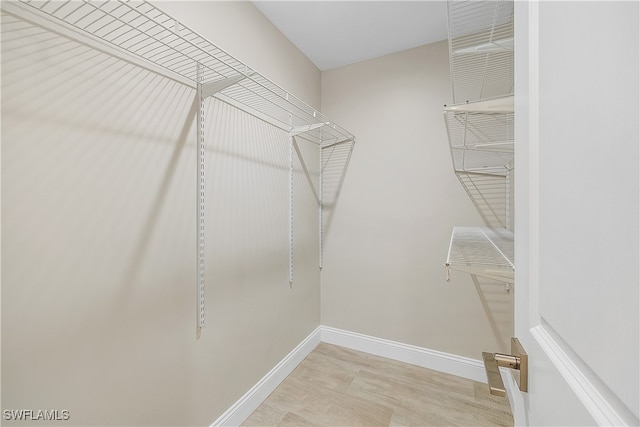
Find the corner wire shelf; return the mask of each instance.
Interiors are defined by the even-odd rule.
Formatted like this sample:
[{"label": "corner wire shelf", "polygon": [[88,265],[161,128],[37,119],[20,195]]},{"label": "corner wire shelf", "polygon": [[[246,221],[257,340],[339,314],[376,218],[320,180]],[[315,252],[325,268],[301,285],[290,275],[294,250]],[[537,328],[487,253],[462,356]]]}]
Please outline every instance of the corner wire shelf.
[{"label": "corner wire shelf", "polygon": [[[198,141],[197,176],[197,282],[198,307],[197,336],[204,325],[204,194],[205,98],[213,96],[288,133],[290,146],[289,283],[293,282],[293,146],[297,137],[319,145],[321,162],[320,183],[324,182],[323,196],[318,198],[321,219],[323,199],[335,204],[355,141],[354,136],[312,107],[305,103],[156,7],[144,0],[62,1],[20,0],[1,2],[0,7],[3,13],[11,15],[135,64],[194,88],[200,105],[197,117]],[[322,220],[320,220],[320,240],[322,243]],[[342,155],[332,155],[337,149]]]},{"label": "corner wire shelf", "polygon": [[445,106],[443,113],[448,136],[454,172],[485,223],[486,227],[457,227],[453,230],[446,265],[448,282],[450,270],[458,270],[508,283],[513,283],[513,234],[510,230],[511,224],[512,185],[511,181],[514,165],[514,152],[513,61],[514,57],[513,0],[486,0],[480,1],[448,0],[448,15],[450,62],[454,105]]}]

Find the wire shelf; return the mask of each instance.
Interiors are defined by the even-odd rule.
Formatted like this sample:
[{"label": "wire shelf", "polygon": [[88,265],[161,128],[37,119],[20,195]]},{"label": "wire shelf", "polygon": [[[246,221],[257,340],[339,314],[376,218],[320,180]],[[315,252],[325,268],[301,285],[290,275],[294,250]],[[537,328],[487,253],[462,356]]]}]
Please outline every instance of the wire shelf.
[{"label": "wire shelf", "polygon": [[455,270],[477,275],[504,282],[513,283],[514,269],[514,240],[513,233],[509,230],[478,227],[454,227],[451,237],[448,255],[445,265],[447,272],[447,280],[449,280],[449,270]]},{"label": "wire shelf", "polygon": [[445,108],[444,116],[455,172],[471,172],[505,176],[508,174],[513,165],[514,151],[514,111],[507,112],[495,111],[475,111],[465,104],[470,109],[450,108]]},{"label": "wire shelf", "polygon": [[[153,5],[145,1],[112,0],[100,1],[58,1],[20,0],[20,2],[3,2],[2,9],[10,13],[28,10],[82,36],[108,44],[126,55],[132,55],[154,66],[191,83],[220,84],[223,88],[216,96],[277,126],[288,131],[293,131],[320,145],[328,144],[355,138],[350,133],[313,108],[185,26]],[[201,80],[198,80],[198,68],[202,69]]]},{"label": "wire shelf", "polygon": [[449,42],[454,103],[479,100],[512,94],[514,85],[513,74],[513,46],[514,42],[513,17],[513,1],[492,0],[484,1],[450,0],[448,6]]}]

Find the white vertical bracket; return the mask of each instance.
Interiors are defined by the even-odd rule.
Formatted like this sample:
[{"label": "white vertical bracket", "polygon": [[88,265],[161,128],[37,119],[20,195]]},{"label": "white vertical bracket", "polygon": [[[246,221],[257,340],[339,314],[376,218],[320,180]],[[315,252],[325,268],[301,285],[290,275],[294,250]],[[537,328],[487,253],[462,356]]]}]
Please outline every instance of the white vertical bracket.
[{"label": "white vertical bracket", "polygon": [[505,222],[504,227],[512,231],[511,218],[511,179],[510,177],[511,173],[511,169],[509,168],[506,174],[505,179]]},{"label": "white vertical bracket", "polygon": [[196,285],[197,297],[197,338],[200,337],[201,330],[204,326],[205,322],[205,297],[204,295],[205,281],[205,186],[205,97],[203,91],[204,74],[202,65],[197,63],[197,97],[199,105],[197,116],[197,196],[196,204],[197,218],[196,228],[197,236],[197,281]]},{"label": "white vertical bracket", "polygon": [[[291,288],[293,285],[293,268],[294,246],[294,138],[295,138],[291,132],[289,135],[289,284]],[[289,113],[289,120],[292,121],[292,115]]]},{"label": "white vertical bracket", "polygon": [[319,187],[318,195],[319,217],[319,269],[322,270],[323,266],[323,258],[324,236],[324,229],[323,206],[323,177],[324,173],[323,168],[323,158],[322,135],[321,131],[320,138],[321,142],[319,146]]}]

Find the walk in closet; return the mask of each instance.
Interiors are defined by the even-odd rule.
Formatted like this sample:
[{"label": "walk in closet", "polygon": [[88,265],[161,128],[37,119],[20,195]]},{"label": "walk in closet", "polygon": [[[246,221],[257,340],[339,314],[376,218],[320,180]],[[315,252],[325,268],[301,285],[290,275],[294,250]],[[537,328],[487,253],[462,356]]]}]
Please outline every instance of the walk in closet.
[{"label": "walk in closet", "polygon": [[[513,281],[511,185],[513,169],[513,89],[499,76],[474,74],[478,64],[509,64],[508,10],[480,12],[497,22],[493,30],[462,25],[449,45],[444,30],[428,43],[332,69],[320,70],[252,2],[100,0],[72,1],[23,0],[2,2],[2,259],[3,409],[28,407],[68,411],[75,425],[239,425],[320,342],[342,346],[476,381],[485,381],[479,354],[483,346],[501,349],[511,327],[510,295],[497,285],[480,295],[468,274],[502,282]],[[449,239],[452,243],[448,261],[454,286],[443,286],[443,257]],[[338,2],[380,12],[376,7],[398,8],[398,2]],[[483,221],[486,227],[450,227]],[[427,1],[406,7],[434,6]]]},{"label": "walk in closet", "polygon": [[[354,1],[78,0],[1,0],[0,5],[1,352],[2,425],[129,426],[352,425],[467,425],[474,422],[495,425],[638,425],[638,367],[619,363],[623,356],[638,357],[638,56],[640,4],[626,1],[570,2],[495,0]],[[620,357],[608,357],[609,348],[619,348]]]}]

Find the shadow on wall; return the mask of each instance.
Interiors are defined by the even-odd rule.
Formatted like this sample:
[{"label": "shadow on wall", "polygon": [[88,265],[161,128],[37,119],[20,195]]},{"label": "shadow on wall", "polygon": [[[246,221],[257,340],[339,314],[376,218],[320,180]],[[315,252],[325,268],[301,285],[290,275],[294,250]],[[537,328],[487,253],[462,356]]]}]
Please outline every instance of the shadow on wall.
[{"label": "shadow on wall", "polygon": [[[196,209],[195,90],[182,84],[5,14],[2,18],[2,366],[3,408],[68,408],[77,423],[173,424],[211,422],[219,409],[206,408],[206,418],[190,421],[192,403],[186,403],[193,388],[193,346],[195,323],[195,215]],[[264,305],[288,290],[288,134],[217,100],[207,100],[207,272],[208,309],[250,320],[262,314],[245,301],[259,298]],[[301,269],[317,265],[317,228],[305,225],[317,222],[317,205],[305,181],[299,160],[295,165],[297,241],[297,260]],[[284,314],[280,313],[245,329],[265,332]],[[207,383],[222,389],[230,385],[216,384],[215,372],[231,370],[223,366],[208,369]],[[316,159],[309,164],[318,165],[317,148],[302,147],[303,154]],[[213,330],[209,337],[225,337],[229,331]],[[246,350],[259,354],[257,339]],[[240,397],[219,389],[230,401]],[[311,167],[311,175],[317,179],[319,166]],[[277,314],[281,308],[273,305],[266,310]]]},{"label": "shadow on wall", "polygon": [[323,179],[322,180],[322,192],[323,208],[324,212],[323,221],[324,228],[323,232],[325,236],[329,235],[336,208],[348,168],[348,166],[355,143],[351,141],[346,143],[338,144],[323,149],[321,158]]},{"label": "shadow on wall", "polygon": [[511,350],[510,338],[514,332],[511,328],[513,315],[512,298],[506,297],[507,292],[512,292],[512,285],[508,285],[494,280],[471,274],[471,278],[473,282],[496,343],[500,343],[501,348],[498,350],[509,355]]}]

